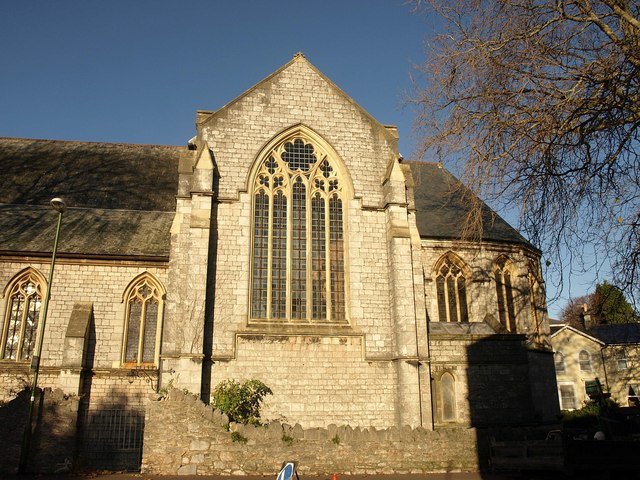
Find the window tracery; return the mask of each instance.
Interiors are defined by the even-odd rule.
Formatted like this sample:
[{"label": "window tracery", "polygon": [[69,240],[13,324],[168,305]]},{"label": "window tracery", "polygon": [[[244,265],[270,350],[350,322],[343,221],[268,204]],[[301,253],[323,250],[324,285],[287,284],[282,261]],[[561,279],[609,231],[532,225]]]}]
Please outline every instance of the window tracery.
[{"label": "window tracery", "polygon": [[164,288],[150,275],[145,274],[134,280],[125,293],[126,316],[122,360],[124,364],[145,365],[157,365],[158,361],[164,299]]},{"label": "window tracery", "polygon": [[45,282],[32,270],[28,270],[14,280],[8,289],[6,311],[4,326],[2,333],[2,359],[20,361],[27,361],[31,359],[35,345],[40,320],[42,299]]},{"label": "window tracery", "polygon": [[299,133],[277,145],[267,153],[259,166],[253,187],[253,201],[252,260],[250,316],[252,320],[304,323],[346,323],[344,220],[343,202],[345,194],[344,183],[332,159],[316,142]]},{"label": "window tracery", "polygon": [[516,319],[514,303],[513,289],[512,280],[513,276],[511,264],[506,257],[501,256],[495,263],[494,270],[494,274],[498,306],[499,320],[506,330],[512,332],[516,332]]},{"label": "window tracery", "polygon": [[461,261],[451,254],[447,254],[439,263],[436,272],[436,284],[439,321],[444,322],[469,322],[468,313],[465,270]]}]

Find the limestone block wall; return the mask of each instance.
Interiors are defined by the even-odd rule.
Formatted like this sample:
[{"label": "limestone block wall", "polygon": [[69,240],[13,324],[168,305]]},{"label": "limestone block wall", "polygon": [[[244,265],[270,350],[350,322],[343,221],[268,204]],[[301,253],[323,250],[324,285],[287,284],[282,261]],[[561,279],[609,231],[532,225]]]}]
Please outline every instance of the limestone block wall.
[{"label": "limestone block wall", "polygon": [[386,167],[390,160],[397,157],[397,137],[371,117],[305,60],[303,56],[297,56],[294,60],[214,114],[201,112],[197,121],[199,137],[206,141],[214,153],[221,180],[219,192],[220,199],[237,198],[238,191],[245,190],[249,172],[260,149],[275,135],[294,125],[303,124],[314,130],[328,141],[344,162],[353,182],[356,197],[362,197],[365,205],[379,206],[382,201],[380,183]]},{"label": "limestone block wall", "polygon": [[373,428],[356,428],[346,425],[331,425],[326,428],[303,428],[299,425],[275,422],[259,427],[230,424],[231,432],[225,429],[227,418],[194,398],[173,389],[166,400],[149,403],[146,413],[142,470],[144,474],[171,475],[276,475],[283,460],[294,460],[298,462],[298,472],[302,475],[346,475],[419,474],[431,472],[476,471],[480,466],[477,430],[470,428],[452,428],[434,432],[420,428],[396,427],[381,430]]},{"label": "limestone block wall", "polygon": [[325,426],[332,423],[343,425],[384,427],[396,424],[396,412],[397,406],[395,369],[392,361],[368,361],[364,357],[363,336],[257,335],[241,334],[237,338],[235,358],[231,361],[219,361],[214,364],[212,374],[212,387],[229,377],[241,380],[252,378],[260,379],[272,389],[273,395],[265,398],[264,418],[283,420],[290,423],[299,423],[311,427]]},{"label": "limestone block wall", "polygon": [[[68,397],[59,389],[55,390],[45,389],[43,396],[37,395],[35,403],[33,420],[35,429],[30,444],[30,452],[27,464],[27,473],[53,473],[67,465],[71,465],[73,460],[76,441],[76,436],[77,415],[79,404],[77,397]],[[0,473],[16,473],[18,468],[23,433],[27,418],[30,392],[22,391],[19,395],[6,404],[0,407],[0,435],[3,440],[0,444]]]},{"label": "limestone block wall", "polygon": [[[424,290],[427,315],[430,321],[439,321],[434,269],[439,259],[448,252],[454,252],[471,271],[471,277],[467,282],[467,299],[470,322],[482,322],[487,314],[499,319],[495,280],[493,278],[494,261],[501,255],[506,255],[511,261],[514,267],[514,274],[512,280],[517,328],[517,333],[533,333],[535,329],[534,315],[528,294],[527,263],[531,261],[537,262],[537,258],[532,252],[528,252],[518,246],[486,242],[479,246],[459,241],[423,240],[421,256],[424,275]],[[540,320],[543,334],[549,332],[548,319],[545,313]],[[543,304],[542,309],[546,308]]]},{"label": "limestone block wall", "polygon": [[[121,370],[121,355],[124,330],[125,308],[123,301],[123,294],[128,284],[138,275],[144,272],[150,272],[161,282],[166,284],[166,267],[162,264],[91,262],[77,263],[60,257],[56,263],[51,298],[49,304],[41,364],[41,374],[38,386],[55,388],[59,387],[60,374],[66,330],[75,302],[88,302],[93,304],[93,323],[90,327],[87,361],[90,368],[102,371],[104,375],[124,376],[129,370]],[[23,378],[30,378],[30,372],[27,364],[11,361],[0,361],[0,397],[8,395],[23,384]],[[50,264],[47,260],[29,262],[0,262],[0,289],[4,289],[11,280],[25,268],[30,267],[34,268],[47,278]],[[0,303],[0,320],[3,326],[6,319],[7,298],[1,298]]]},{"label": "limestone block wall", "polygon": [[431,335],[430,342],[432,360],[431,369],[436,389],[434,400],[436,407],[436,424],[444,424],[438,412],[441,408],[442,397],[440,391],[439,382],[443,374],[448,373],[455,378],[455,422],[475,426],[498,425],[502,423],[521,424],[534,421],[527,352],[523,345],[524,336],[511,334],[501,335],[439,335]]}]

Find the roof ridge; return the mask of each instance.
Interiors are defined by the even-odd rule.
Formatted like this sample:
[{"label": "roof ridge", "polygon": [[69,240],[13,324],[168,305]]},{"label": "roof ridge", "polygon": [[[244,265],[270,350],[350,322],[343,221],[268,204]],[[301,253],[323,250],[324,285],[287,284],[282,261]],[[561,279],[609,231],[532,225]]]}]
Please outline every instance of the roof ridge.
[{"label": "roof ridge", "polygon": [[4,137],[0,136],[0,141],[5,140],[18,140],[22,141],[45,142],[75,144],[113,145],[132,146],[148,147],[171,148],[182,148],[187,149],[187,145],[166,145],[146,143],[136,143],[118,142],[96,141],[75,140],[53,139],[36,138],[16,137]]},{"label": "roof ridge", "polygon": [[[65,211],[72,210],[92,210],[96,211],[100,210],[104,211],[123,212],[135,212],[158,213],[176,214],[176,210],[160,210],[138,209],[107,208],[101,207],[73,206],[67,206]],[[4,203],[0,202],[0,207],[24,208],[39,209],[45,209],[49,210],[53,208],[48,205],[40,204],[24,204]]]}]

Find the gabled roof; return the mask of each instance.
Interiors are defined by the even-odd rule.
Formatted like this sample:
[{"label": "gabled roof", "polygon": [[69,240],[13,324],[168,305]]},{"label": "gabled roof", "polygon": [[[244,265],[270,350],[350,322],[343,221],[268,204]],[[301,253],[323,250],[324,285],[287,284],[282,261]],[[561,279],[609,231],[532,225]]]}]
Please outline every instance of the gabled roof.
[{"label": "gabled roof", "polygon": [[66,141],[0,138],[0,163],[2,170],[0,185],[0,203],[22,205],[48,205],[51,198],[61,195],[71,207],[103,208],[108,209],[174,211],[178,177],[177,167],[180,156],[193,154],[185,147]]},{"label": "gabled roof", "polygon": [[564,333],[568,332],[580,335],[581,336],[601,345],[606,343],[595,337],[577,329],[569,325],[566,325],[550,335],[550,338],[553,339],[557,336],[564,332]]},{"label": "gabled roof", "polygon": [[640,344],[640,323],[628,323],[626,324],[617,324],[599,325],[589,329],[589,333],[603,342],[609,345]]},{"label": "gabled roof", "polygon": [[194,154],[185,147],[178,147],[4,138],[0,138],[0,163],[2,170],[0,185],[0,252],[7,254],[37,254],[51,251],[57,215],[48,202],[55,197],[63,197],[68,205],[62,224],[59,248],[60,255],[168,257],[170,245],[170,228],[175,212],[175,198],[178,182],[178,164],[181,157]]},{"label": "gabled roof", "polygon": [[[455,177],[439,164],[414,161],[403,161],[403,164],[409,165],[413,177],[417,227],[422,238],[446,239],[460,239],[462,235],[462,227],[469,208],[463,197],[472,193]],[[514,243],[521,244],[537,251],[522,235],[485,204],[483,204],[483,240],[490,241]]]},{"label": "gabled roof", "polygon": [[296,63],[301,62],[326,82],[333,90],[358,109],[366,117],[374,124],[378,126],[382,132],[392,140],[397,140],[397,132],[393,127],[383,125],[371,115],[332,81],[327,77],[316,67],[300,52],[297,52],[291,60],[259,82],[220,108],[214,111],[208,111],[202,110],[198,111],[196,124],[203,124],[207,122],[212,118],[225,114],[226,111],[245,97],[266,84],[272,81],[284,71]]}]

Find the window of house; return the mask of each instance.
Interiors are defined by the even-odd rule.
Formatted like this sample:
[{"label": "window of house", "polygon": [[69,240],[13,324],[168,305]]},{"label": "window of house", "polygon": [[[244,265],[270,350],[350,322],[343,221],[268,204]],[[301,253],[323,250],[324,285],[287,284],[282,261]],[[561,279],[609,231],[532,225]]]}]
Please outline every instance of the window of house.
[{"label": "window of house", "polygon": [[439,320],[442,322],[468,322],[468,309],[467,304],[466,281],[463,266],[461,261],[449,253],[440,263],[436,271],[436,283]]},{"label": "window of house", "polygon": [[558,351],[559,352],[555,352],[554,357],[555,368],[556,372],[560,373],[564,373],[565,371],[565,361],[564,356],[562,352]]},{"label": "window of house", "polygon": [[496,262],[494,269],[494,275],[496,287],[498,306],[499,319],[501,324],[509,331],[515,332],[516,328],[516,322],[512,283],[512,269],[506,257],[500,257]]},{"label": "window of house", "polygon": [[144,274],[132,282],[125,293],[126,313],[122,361],[126,364],[154,366],[158,364],[164,297],[164,289],[152,276]]},{"label": "window of house", "polygon": [[585,350],[583,350],[579,352],[579,366],[581,371],[591,371],[592,369],[590,353]]},{"label": "window of house", "polygon": [[571,410],[576,409],[577,405],[575,394],[575,389],[573,384],[560,384],[559,387],[560,398],[561,410]]},{"label": "window of house", "polygon": [[346,323],[344,211],[345,184],[337,169],[336,162],[318,145],[302,134],[297,135],[278,144],[266,154],[259,166],[253,187],[252,261],[250,314],[253,320],[298,323]]},{"label": "window of house", "polygon": [[628,406],[640,406],[640,384],[629,384],[628,387]]},{"label": "window of house", "polygon": [[5,320],[2,335],[2,359],[21,361],[27,361],[31,359],[35,346],[40,318],[43,290],[45,282],[35,271],[29,270],[17,277],[8,288]]},{"label": "window of house", "polygon": [[618,370],[624,370],[628,369],[628,364],[626,352],[625,350],[618,350],[620,351],[616,352],[616,356],[617,366]]},{"label": "window of house", "polygon": [[441,415],[441,420],[444,422],[456,422],[456,405],[455,382],[453,375],[447,372],[442,375],[440,379],[440,397],[441,407],[440,411]]}]

